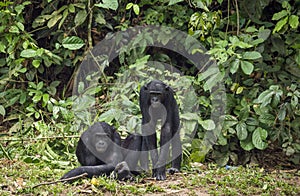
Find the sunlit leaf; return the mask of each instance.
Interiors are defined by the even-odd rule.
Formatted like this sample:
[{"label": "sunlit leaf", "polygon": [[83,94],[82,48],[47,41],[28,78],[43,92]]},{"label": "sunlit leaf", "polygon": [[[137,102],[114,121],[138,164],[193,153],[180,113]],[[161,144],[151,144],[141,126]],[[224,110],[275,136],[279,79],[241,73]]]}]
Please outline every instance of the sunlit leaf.
[{"label": "sunlit leaf", "polygon": [[56,15],[49,20],[47,24],[48,28],[51,28],[56,25],[56,24],[62,17],[61,13],[60,15],[59,13],[58,15]]},{"label": "sunlit leaf", "polygon": [[248,61],[241,61],[241,68],[245,74],[250,75],[252,73],[254,69],[254,65]]},{"label": "sunlit leaf", "polygon": [[262,150],[266,148],[267,147],[267,143],[263,141],[267,138],[268,132],[266,130],[259,127],[253,132],[252,138],[252,142],[254,146],[258,149]]},{"label": "sunlit leaf", "polygon": [[213,120],[208,119],[208,120],[201,121],[199,122],[204,129],[207,130],[211,130],[215,129],[215,124]]},{"label": "sunlit leaf", "polygon": [[62,44],[63,47],[68,49],[71,50],[77,50],[84,46],[84,41],[80,38],[76,36],[70,36],[72,37],[67,37],[63,39]]},{"label": "sunlit leaf", "polygon": [[86,10],[80,10],[76,15],[74,21],[76,26],[79,26],[80,25],[86,20],[87,14]]},{"label": "sunlit leaf", "polygon": [[272,18],[272,20],[278,20],[286,16],[287,16],[288,13],[287,10],[283,10],[279,12],[274,14]]},{"label": "sunlit leaf", "polygon": [[245,140],[241,140],[240,143],[241,146],[244,150],[249,151],[255,148],[254,147],[254,146],[251,139],[251,136],[250,136]]},{"label": "sunlit leaf", "polygon": [[183,0],[170,0],[168,5],[173,5],[180,2],[185,1]]},{"label": "sunlit leaf", "polygon": [[260,53],[255,51],[250,51],[252,52],[247,52],[243,53],[242,58],[248,60],[254,60],[262,57]]},{"label": "sunlit leaf", "polygon": [[119,6],[118,1],[119,0],[102,0],[103,3],[95,4],[95,6],[107,9],[117,10],[118,6]]},{"label": "sunlit leaf", "polygon": [[140,11],[140,9],[138,5],[136,4],[133,5],[133,10],[136,15],[139,15]]},{"label": "sunlit leaf", "polygon": [[37,51],[33,49],[25,49],[27,50],[23,50],[20,55],[21,57],[30,58],[35,57],[37,55]]},{"label": "sunlit leaf", "polygon": [[299,17],[295,15],[291,15],[289,18],[289,23],[292,28],[298,28],[299,24]]},{"label": "sunlit leaf", "polygon": [[288,16],[284,17],[286,18],[279,20],[281,21],[278,21],[274,29],[273,28],[273,33],[280,31],[285,24],[287,24],[288,20]]},{"label": "sunlit leaf", "polygon": [[0,114],[3,116],[5,116],[6,112],[4,106],[2,105],[0,105]]},{"label": "sunlit leaf", "polygon": [[237,124],[236,126],[237,136],[239,140],[245,140],[247,138],[248,134],[247,130],[247,126],[246,124],[242,122],[242,123]]}]

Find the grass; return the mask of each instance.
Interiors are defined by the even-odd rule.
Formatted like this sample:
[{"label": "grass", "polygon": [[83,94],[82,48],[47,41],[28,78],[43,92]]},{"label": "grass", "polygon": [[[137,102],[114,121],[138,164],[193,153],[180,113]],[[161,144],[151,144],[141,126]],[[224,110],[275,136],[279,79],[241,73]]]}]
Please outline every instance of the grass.
[{"label": "grass", "polygon": [[81,179],[71,184],[65,184],[60,182],[49,185],[43,185],[33,188],[36,185],[50,181],[55,181],[61,177],[66,171],[61,169],[54,169],[44,164],[29,164],[19,161],[11,161],[4,159],[0,159],[0,166],[0,195],[28,194],[51,195],[55,195],[60,194],[64,195],[85,194],[93,194],[102,195],[106,193],[113,195],[184,195],[300,195],[300,179],[299,181],[300,172],[296,170],[282,170],[276,169],[268,171],[255,166],[240,167],[227,169],[218,167],[212,164],[194,166],[184,170],[180,173],[172,176],[168,176],[166,181],[160,182],[148,177],[138,177],[135,182],[121,182],[105,177],[101,177],[92,179]]}]

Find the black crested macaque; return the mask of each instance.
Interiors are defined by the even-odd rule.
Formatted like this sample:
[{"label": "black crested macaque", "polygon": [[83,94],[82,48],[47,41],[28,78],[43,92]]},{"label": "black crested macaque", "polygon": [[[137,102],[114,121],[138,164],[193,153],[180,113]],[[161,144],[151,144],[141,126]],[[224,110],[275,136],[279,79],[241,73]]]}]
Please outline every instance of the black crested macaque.
[{"label": "black crested macaque", "polygon": [[70,171],[64,175],[61,179],[65,179],[77,176],[86,173],[89,178],[96,176],[109,175],[114,172],[118,180],[128,179],[132,178],[132,173],[137,174],[136,171],[137,164],[140,157],[140,152],[142,144],[141,145],[142,139],[140,135],[132,134],[128,135],[124,141],[121,141],[120,135],[117,132],[114,127],[111,126],[104,122],[97,122],[88,128],[81,136],[78,143],[76,150],[76,155],[81,166]]},{"label": "black crested macaque", "polygon": [[[142,114],[142,130],[143,140],[142,144],[141,165],[142,169],[148,169],[149,160],[147,151],[150,151],[152,163],[152,177],[156,178],[156,180],[166,180],[166,166],[170,153],[170,145],[172,148],[172,161],[171,168],[167,170],[170,174],[174,174],[175,172],[179,172],[182,158],[182,149],[179,132],[180,127],[179,126],[180,122],[179,115],[178,106],[175,99],[173,90],[167,85],[161,81],[154,80],[143,86],[140,91],[140,106]],[[157,140],[155,128],[159,119],[161,120],[160,150],[159,156],[158,157],[157,144]]]}]

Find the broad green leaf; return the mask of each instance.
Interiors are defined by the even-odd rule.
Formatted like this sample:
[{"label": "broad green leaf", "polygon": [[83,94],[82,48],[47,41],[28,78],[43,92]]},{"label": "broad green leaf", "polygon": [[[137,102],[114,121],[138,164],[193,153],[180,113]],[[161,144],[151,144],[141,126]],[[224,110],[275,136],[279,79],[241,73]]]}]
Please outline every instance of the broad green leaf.
[{"label": "broad green leaf", "polygon": [[33,49],[25,49],[27,50],[23,50],[20,55],[22,57],[27,58],[31,58],[37,56],[37,51]]},{"label": "broad green leaf", "polygon": [[280,108],[278,115],[278,119],[281,121],[283,121],[285,119],[286,115],[286,107],[282,106],[284,107]]},{"label": "broad green leaf", "polygon": [[100,13],[96,15],[95,20],[98,24],[106,24],[106,21],[103,15],[104,14],[100,14]]},{"label": "broad green leaf", "polygon": [[2,42],[0,40],[0,52],[5,53],[6,45]]},{"label": "broad green leaf", "polygon": [[56,25],[56,24],[62,17],[61,13],[60,15],[59,13],[58,15],[56,15],[49,20],[47,24],[48,28],[51,28]]},{"label": "broad green leaf", "polygon": [[80,94],[84,93],[84,83],[83,82],[79,82],[78,89],[78,93]]},{"label": "broad green leaf", "polygon": [[295,149],[290,146],[289,145],[286,149],[286,155],[289,156],[293,155],[295,153]]},{"label": "broad green leaf", "polygon": [[65,9],[63,13],[63,16],[60,22],[59,23],[58,28],[59,30],[64,23],[66,19],[69,14],[69,13],[68,9]]},{"label": "broad green leaf", "polygon": [[80,10],[76,15],[74,21],[76,26],[79,26],[80,25],[86,20],[87,14],[86,10]]},{"label": "broad green leaf", "polygon": [[252,117],[248,117],[250,118],[247,118],[246,124],[249,126],[247,127],[252,126],[258,126],[259,124],[258,120]]},{"label": "broad green leaf", "polygon": [[22,92],[20,96],[19,104],[20,102],[20,104],[24,104],[26,101],[26,97],[27,99],[26,93]]},{"label": "broad green leaf", "polygon": [[0,105],[0,114],[3,116],[5,116],[6,112],[4,106],[2,105]]},{"label": "broad green leaf", "polygon": [[230,71],[232,74],[236,73],[239,67],[240,61],[239,59],[236,59],[230,63]]},{"label": "broad green leaf", "polygon": [[136,15],[139,15],[140,11],[140,9],[138,5],[136,4],[133,5],[133,10]]},{"label": "broad green leaf", "polygon": [[247,48],[251,48],[253,45],[240,41],[234,44],[234,45],[243,49]]},{"label": "broad green leaf", "polygon": [[39,90],[41,90],[42,89],[44,84],[42,83],[44,82],[39,82],[36,89]]},{"label": "broad green leaf", "polygon": [[55,106],[51,109],[53,109],[53,112],[52,113],[54,118],[57,119],[59,116],[59,112],[60,110],[58,106]]},{"label": "broad green leaf", "polygon": [[189,120],[194,120],[198,121],[199,120],[199,116],[195,113],[185,113],[180,116],[182,119]]},{"label": "broad green leaf", "polygon": [[270,104],[272,99],[273,93],[273,92],[269,90],[265,90],[267,91],[262,92],[259,96],[256,101],[256,103],[262,103],[261,107],[263,107],[269,104],[269,102]]},{"label": "broad green leaf", "polygon": [[71,50],[77,50],[84,46],[84,41],[80,38],[76,36],[70,36],[72,37],[67,37],[63,39],[62,44],[63,47],[68,49]]},{"label": "broad green leaf", "polygon": [[183,0],[170,0],[168,5],[173,5],[180,2],[185,1]]},{"label": "broad green leaf", "polygon": [[295,95],[293,95],[291,99],[291,105],[293,109],[297,109],[295,108],[297,107],[299,102],[299,98]]},{"label": "broad green leaf", "polygon": [[288,1],[283,1],[282,3],[282,7],[287,9],[289,12],[291,8],[291,6]]},{"label": "broad green leaf", "polygon": [[21,22],[17,22],[16,24],[18,28],[22,31],[24,31],[24,27],[25,28],[23,24]]},{"label": "broad green leaf", "polygon": [[33,113],[36,115],[34,115],[36,119],[39,119],[40,117],[40,113],[38,112]]},{"label": "broad green leaf", "polygon": [[137,118],[133,117],[131,118],[130,118],[126,126],[127,131],[130,133],[134,132],[139,124],[139,122]]},{"label": "broad green leaf", "polygon": [[80,8],[81,9],[85,9],[86,8],[86,4],[82,3],[75,3],[74,6]]},{"label": "broad green leaf", "polygon": [[270,35],[271,31],[270,29],[261,29],[263,30],[259,30],[258,34],[258,38],[262,38],[263,40],[267,40]]},{"label": "broad green leaf", "polygon": [[24,67],[24,68],[19,69],[18,72],[22,73],[26,73],[27,70],[28,69]]},{"label": "broad green leaf", "polygon": [[236,94],[241,94],[243,92],[244,88],[245,87],[238,87],[236,91]]},{"label": "broad green leaf", "polygon": [[111,9],[115,11],[116,11],[119,5],[118,2],[118,0],[102,0],[103,3],[95,4],[95,6],[107,9]]},{"label": "broad green leaf", "polygon": [[295,15],[291,15],[289,18],[289,23],[292,28],[298,28],[299,24],[299,17]]},{"label": "broad green leaf", "polygon": [[43,94],[43,102],[46,103],[49,101],[49,94]]},{"label": "broad green leaf", "polygon": [[130,4],[129,2],[126,6],[126,10],[127,10],[131,9],[134,4],[130,2]]},{"label": "broad green leaf", "polygon": [[250,135],[246,140],[241,140],[240,143],[241,146],[244,150],[249,151],[255,148],[254,147],[254,146],[251,140],[251,139]]},{"label": "broad green leaf", "polygon": [[226,115],[224,121],[224,129],[227,129],[237,124],[238,122],[237,118],[231,115]]},{"label": "broad green leaf", "polygon": [[251,43],[255,46],[256,46],[264,42],[265,41],[261,38],[259,38],[257,39],[252,41]]},{"label": "broad green leaf", "polygon": [[[218,144],[222,146],[224,146],[228,144],[227,138],[223,136],[225,135],[221,134],[218,136]],[[211,136],[211,138],[215,137],[216,136]],[[213,138],[212,140],[214,140]]]},{"label": "broad green leaf", "polygon": [[74,4],[70,4],[68,8],[68,10],[72,13],[76,12],[75,11],[75,7]]},{"label": "broad green leaf", "polygon": [[253,52],[246,52],[242,54],[242,58],[248,60],[254,60],[262,57],[260,53],[255,51],[251,51]]},{"label": "broad green leaf", "polygon": [[52,82],[51,82],[50,86],[55,88],[56,87],[62,82],[60,81],[54,81]]},{"label": "broad green leaf", "polygon": [[33,102],[36,103],[40,101],[42,97],[41,95],[35,95],[32,99]]},{"label": "broad green leaf", "polygon": [[243,122],[239,123],[236,125],[237,136],[239,140],[245,140],[247,138],[248,134],[247,129],[247,125]]},{"label": "broad green leaf", "polygon": [[287,24],[288,20],[288,16],[284,17],[286,18],[279,20],[281,21],[278,21],[274,29],[273,28],[273,33],[280,31],[285,24]]},{"label": "broad green leaf", "polygon": [[19,33],[19,28],[16,26],[12,26],[9,28],[9,32],[12,33]]},{"label": "broad green leaf", "polygon": [[278,20],[286,16],[287,16],[288,12],[285,10],[283,10],[279,12],[274,14],[272,18],[272,20]]},{"label": "broad green leaf", "polygon": [[262,123],[269,125],[274,125],[275,121],[275,117],[271,114],[264,114],[260,116],[259,117],[259,121]]},{"label": "broad green leaf", "polygon": [[254,146],[258,149],[263,150],[267,147],[267,143],[263,141],[267,138],[268,132],[266,130],[259,127],[253,132],[252,138],[252,142]]},{"label": "broad green leaf", "polygon": [[109,123],[116,118],[116,114],[120,114],[122,112],[116,109],[111,109],[101,114],[99,118],[99,121],[104,121],[108,123]]},{"label": "broad green leaf", "polygon": [[246,32],[250,33],[257,32],[257,29],[253,26],[251,26],[247,28],[246,31]]},{"label": "broad green leaf", "polygon": [[32,64],[35,68],[38,68],[39,67],[41,62],[39,61],[41,60],[34,60],[33,59]]},{"label": "broad green leaf", "polygon": [[214,121],[209,119],[209,120],[200,121],[199,123],[200,123],[202,127],[206,130],[211,130],[215,129],[215,125]]},{"label": "broad green leaf", "polygon": [[244,73],[248,75],[249,75],[253,72],[254,68],[253,64],[247,61],[241,61],[241,67]]}]

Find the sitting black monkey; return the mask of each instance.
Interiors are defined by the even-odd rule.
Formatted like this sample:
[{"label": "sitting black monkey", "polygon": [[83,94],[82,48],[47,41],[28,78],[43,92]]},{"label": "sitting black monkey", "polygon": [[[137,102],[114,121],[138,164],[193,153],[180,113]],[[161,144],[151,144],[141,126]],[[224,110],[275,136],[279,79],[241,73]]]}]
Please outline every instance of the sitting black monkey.
[{"label": "sitting black monkey", "polygon": [[[172,146],[172,164],[168,172],[172,174],[176,172],[179,172],[182,158],[182,149],[179,132],[179,126],[180,122],[179,115],[178,106],[174,97],[174,92],[169,86],[162,82],[157,80],[154,80],[143,86],[140,91],[140,106],[142,114],[142,128],[143,142],[141,160],[141,164],[142,168],[147,169],[149,160],[147,151],[150,151],[152,163],[152,176],[159,180],[166,180],[166,166],[170,151],[170,146]],[[156,134],[155,130],[157,122],[160,118],[161,122],[160,151],[159,157],[158,155]]]},{"label": "sitting black monkey", "polygon": [[113,172],[115,172],[119,180],[132,178],[132,174],[135,170],[139,159],[140,158],[139,154],[141,149],[141,145],[142,140],[140,135],[130,134],[122,143],[120,136],[117,132],[114,127],[111,126],[104,122],[97,122],[90,127],[82,134],[77,146],[76,151],[76,155],[81,166],[70,171],[64,175],[61,179],[65,179],[77,176],[86,173],[89,178],[94,176],[109,175]]}]

